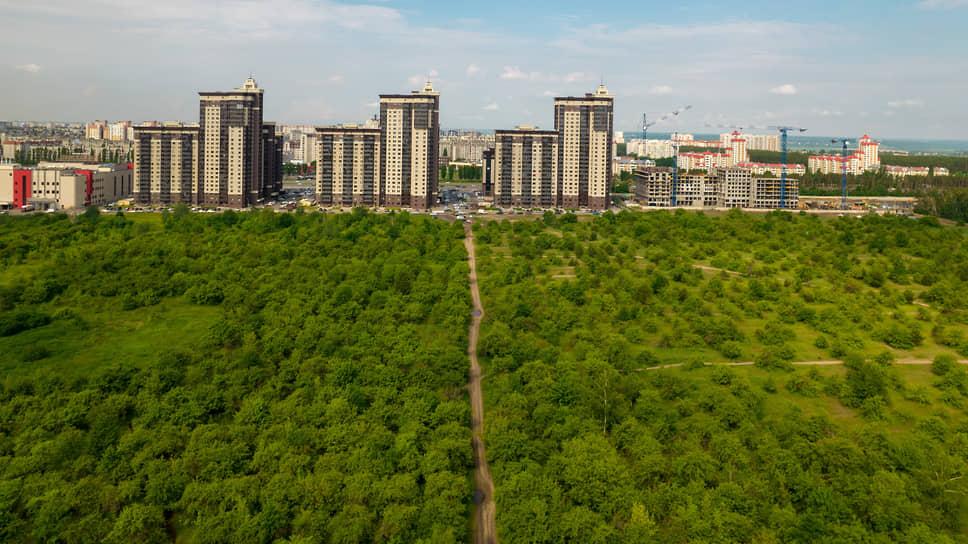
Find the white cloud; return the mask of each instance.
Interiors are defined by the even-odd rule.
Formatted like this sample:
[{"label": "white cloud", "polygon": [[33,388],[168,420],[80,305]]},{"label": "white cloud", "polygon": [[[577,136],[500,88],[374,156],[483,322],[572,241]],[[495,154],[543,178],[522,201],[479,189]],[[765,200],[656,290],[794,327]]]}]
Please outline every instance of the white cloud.
[{"label": "white cloud", "polygon": [[499,105],[496,103],[490,103],[486,105],[485,105],[483,109],[487,111],[495,111],[499,110]]},{"label": "white cloud", "polygon": [[524,80],[529,79],[529,75],[521,71],[519,67],[515,67],[505,66],[504,71],[499,77],[500,79],[511,80]]},{"label": "white cloud", "polygon": [[843,112],[834,110],[815,108],[810,111],[815,115],[826,117],[839,117],[843,115]]},{"label": "white cloud", "polygon": [[603,24],[594,24],[583,27],[567,26],[561,38],[552,42],[552,46],[572,51],[605,55],[614,55],[616,46],[626,48],[634,44],[645,46],[673,43],[690,43],[694,45],[699,42],[714,45],[725,43],[733,44],[748,55],[768,43],[774,48],[778,45],[784,48],[810,44],[810,40],[836,30],[829,26],[825,28],[807,24],[778,21],[755,21],[743,20],[683,25],[647,24],[623,29]]},{"label": "white cloud", "polygon": [[345,83],[345,78],[341,75],[334,75],[327,79],[331,83],[337,84],[341,84]]},{"label": "white cloud", "polygon": [[16,66],[17,69],[25,72],[32,73],[36,73],[41,71],[41,67],[37,64],[29,63],[31,64],[20,65]]},{"label": "white cloud", "polygon": [[918,4],[918,7],[925,9],[950,9],[968,6],[968,0],[924,0]]},{"label": "white cloud", "polygon": [[918,99],[904,99],[900,100],[896,100],[887,102],[888,107],[892,108],[919,107],[923,107],[924,104],[922,100]]},{"label": "white cloud", "polygon": [[569,83],[574,82],[594,80],[594,76],[583,72],[573,72],[568,74],[564,77],[564,81]]},{"label": "white cloud", "polygon": [[469,78],[481,74],[482,70],[480,67],[474,64],[469,64],[466,69],[466,76]]},{"label": "white cloud", "polygon": [[656,95],[669,95],[673,93],[673,89],[669,86],[665,85],[657,85],[659,86],[654,86],[649,90],[649,94]]},{"label": "white cloud", "polygon": [[797,94],[798,90],[794,85],[790,84],[785,84],[772,88],[770,91],[771,93],[781,95],[793,95]]},{"label": "white cloud", "polygon": [[547,90],[542,93],[542,96],[547,97],[555,97],[560,96],[558,95],[560,94],[550,90]]},{"label": "white cloud", "polygon": [[430,80],[440,75],[436,69],[431,69],[428,73],[424,74],[413,75],[408,78],[408,82],[413,86],[421,85],[427,81]]},{"label": "white cloud", "polygon": [[15,0],[0,0],[0,10],[7,12],[31,13],[64,17],[100,19],[119,19],[127,21],[133,27],[157,26],[156,30],[168,33],[195,34],[201,33],[216,34],[224,30],[226,34],[245,33],[247,38],[266,39],[286,35],[293,24],[328,24],[349,29],[376,27],[385,29],[403,22],[403,15],[394,8],[371,5],[351,5],[325,0],[317,2],[309,0],[277,0],[270,2],[259,0],[230,0],[223,2],[199,2],[195,0],[166,0],[162,2],[147,0],[96,0],[84,2],[64,2],[60,0],[34,0],[28,3]]}]

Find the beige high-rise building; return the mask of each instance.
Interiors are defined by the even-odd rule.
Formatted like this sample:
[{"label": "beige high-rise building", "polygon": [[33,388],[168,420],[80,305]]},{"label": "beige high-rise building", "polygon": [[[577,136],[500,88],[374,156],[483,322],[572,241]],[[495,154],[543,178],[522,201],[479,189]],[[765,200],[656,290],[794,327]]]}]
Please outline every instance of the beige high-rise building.
[{"label": "beige high-rise building", "polygon": [[212,206],[248,207],[257,203],[262,197],[263,170],[262,143],[263,115],[263,90],[258,87],[254,79],[249,77],[241,88],[227,92],[200,92],[200,121],[203,154],[201,164],[202,204]]},{"label": "beige high-rise building", "polygon": [[558,173],[559,145],[559,132],[537,130],[529,126],[521,126],[514,130],[499,130],[495,132],[494,163],[492,169],[494,203],[499,206],[546,207],[555,207],[559,201],[558,195],[559,179]]},{"label": "beige high-rise building", "polygon": [[555,97],[555,128],[559,136],[559,205],[568,208],[588,208],[598,210],[607,209],[610,195],[613,129],[613,97],[604,85],[600,85],[594,94],[589,93],[582,97]]},{"label": "beige high-rise building", "polygon": [[729,166],[735,166],[740,163],[745,162],[749,162],[749,156],[747,152],[747,139],[737,131],[734,131],[733,136],[730,140],[729,153]]},{"label": "beige high-rise building", "polygon": [[316,147],[317,164],[316,173],[316,186],[317,204],[324,206],[377,206],[383,200],[380,163],[381,151],[381,129],[363,128],[353,124],[347,124],[340,127],[317,128]]},{"label": "beige high-rise building", "polygon": [[380,94],[380,172],[379,205],[394,207],[428,208],[436,204],[438,188],[439,94],[429,81],[421,91],[414,91],[409,95]]},{"label": "beige high-rise building", "polygon": [[134,127],[134,176],[133,197],[136,202],[143,204],[174,204],[179,203],[200,204],[200,165],[202,150],[199,124],[185,125],[177,123],[168,123],[156,127],[140,126]]},{"label": "beige high-rise building", "polygon": [[305,133],[300,136],[300,149],[301,159],[304,164],[311,164],[312,162],[317,160],[317,149],[318,145],[317,134],[307,134]]},{"label": "beige high-rise building", "polygon": [[115,141],[123,141],[127,139],[128,128],[132,125],[130,121],[122,121],[111,124],[109,128],[110,140]]}]

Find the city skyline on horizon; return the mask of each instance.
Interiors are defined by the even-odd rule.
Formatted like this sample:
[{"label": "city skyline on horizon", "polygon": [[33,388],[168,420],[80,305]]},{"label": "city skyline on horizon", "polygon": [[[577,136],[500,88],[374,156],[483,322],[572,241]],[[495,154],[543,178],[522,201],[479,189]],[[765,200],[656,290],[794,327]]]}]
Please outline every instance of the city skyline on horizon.
[{"label": "city skyline on horizon", "polygon": [[[198,4],[177,0],[162,5],[114,0],[87,0],[64,5],[52,0],[24,3],[0,0],[10,24],[0,43],[14,52],[1,66],[12,77],[0,92],[0,119],[82,121],[101,118],[170,121],[192,119],[198,92],[235,86],[251,72],[267,94],[265,116],[286,124],[326,125],[367,120],[377,113],[379,93],[415,91],[429,79],[441,93],[441,126],[490,130],[517,125],[554,126],[543,105],[550,96],[583,96],[603,81],[616,96],[615,130],[639,131],[642,113],[659,114],[692,103],[693,109],[670,123],[656,125],[652,130],[714,133],[706,124],[789,124],[807,127],[813,135],[875,133],[887,139],[961,140],[968,117],[959,100],[968,83],[968,60],[957,53],[968,49],[968,42],[958,31],[958,16],[968,15],[968,2],[956,0],[861,2],[847,6],[822,1],[805,14],[759,0],[731,8],[727,17],[717,2],[692,2],[685,6],[653,6],[641,21],[627,15],[638,6],[619,2],[605,10],[578,3],[517,5],[499,1],[485,14],[471,6],[401,1],[365,3],[300,0],[205,2]],[[70,32],[94,23],[114,26],[116,33],[89,33],[79,42]],[[75,54],[63,56],[64,40]],[[930,31],[930,44],[917,37]]]}]

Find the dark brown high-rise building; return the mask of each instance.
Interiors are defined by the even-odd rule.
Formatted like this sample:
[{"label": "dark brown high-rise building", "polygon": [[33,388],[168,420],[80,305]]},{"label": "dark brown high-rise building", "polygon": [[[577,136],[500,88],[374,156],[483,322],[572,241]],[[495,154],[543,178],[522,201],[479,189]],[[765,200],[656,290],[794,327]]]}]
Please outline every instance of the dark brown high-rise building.
[{"label": "dark brown high-rise building", "polygon": [[482,158],[483,166],[482,170],[483,180],[483,196],[493,196],[493,191],[495,148],[487,148],[482,151]]},{"label": "dark brown high-rise building", "polygon": [[559,177],[558,172],[559,136],[558,132],[537,130],[529,126],[521,126],[514,130],[496,130],[495,135],[495,143],[493,172],[494,182],[493,188],[494,204],[501,206],[542,207],[550,208],[558,205],[559,197],[557,192]]},{"label": "dark brown high-rise building", "polygon": [[276,135],[275,122],[264,122],[262,130],[262,145],[263,165],[262,174],[263,178],[262,185],[262,198],[267,199],[282,191],[283,138],[281,134]]},{"label": "dark brown high-rise building", "polygon": [[379,204],[391,207],[407,207],[425,209],[436,204],[438,191],[439,93],[434,91],[432,84],[428,82],[422,91],[415,91],[408,95],[380,95],[380,171]]},{"label": "dark brown high-rise building", "polygon": [[227,92],[200,92],[200,120],[203,151],[201,165],[202,204],[209,206],[247,207],[256,204],[263,196],[263,90],[259,89],[255,81],[250,76],[240,89]]},{"label": "dark brown high-rise building", "polygon": [[140,204],[151,204],[168,205],[180,203],[191,204],[199,204],[200,161],[202,150],[199,125],[183,125],[176,123],[167,123],[161,126],[134,126],[134,166],[133,199]]},{"label": "dark brown high-rise building", "polygon": [[316,187],[317,201],[320,205],[331,206],[377,206],[386,196],[381,193],[382,180],[380,171],[381,129],[363,128],[351,123],[340,127],[317,128],[317,164]]}]

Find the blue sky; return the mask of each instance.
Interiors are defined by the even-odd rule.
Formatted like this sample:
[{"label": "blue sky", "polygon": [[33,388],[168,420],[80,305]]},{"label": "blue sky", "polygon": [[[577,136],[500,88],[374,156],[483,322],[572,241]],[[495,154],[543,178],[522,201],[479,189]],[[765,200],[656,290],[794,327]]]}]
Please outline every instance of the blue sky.
[{"label": "blue sky", "polygon": [[258,2],[247,0],[0,0],[5,23],[0,36],[4,82],[0,87],[0,119],[11,120],[198,120],[197,91],[230,90],[252,73],[266,92],[266,119],[286,123],[326,124],[362,120],[376,113],[377,94],[416,90],[428,76],[441,93],[441,124],[447,127],[509,128],[521,123],[552,127],[552,96],[592,92],[602,78],[616,97],[615,128],[635,131],[643,113],[658,114],[689,104],[694,107],[675,122],[654,130],[717,132],[710,125],[799,125],[814,135],[968,139],[968,109],[963,104],[968,85],[968,0],[812,2],[809,7],[782,2],[570,2],[516,1],[462,2],[273,0]]}]

